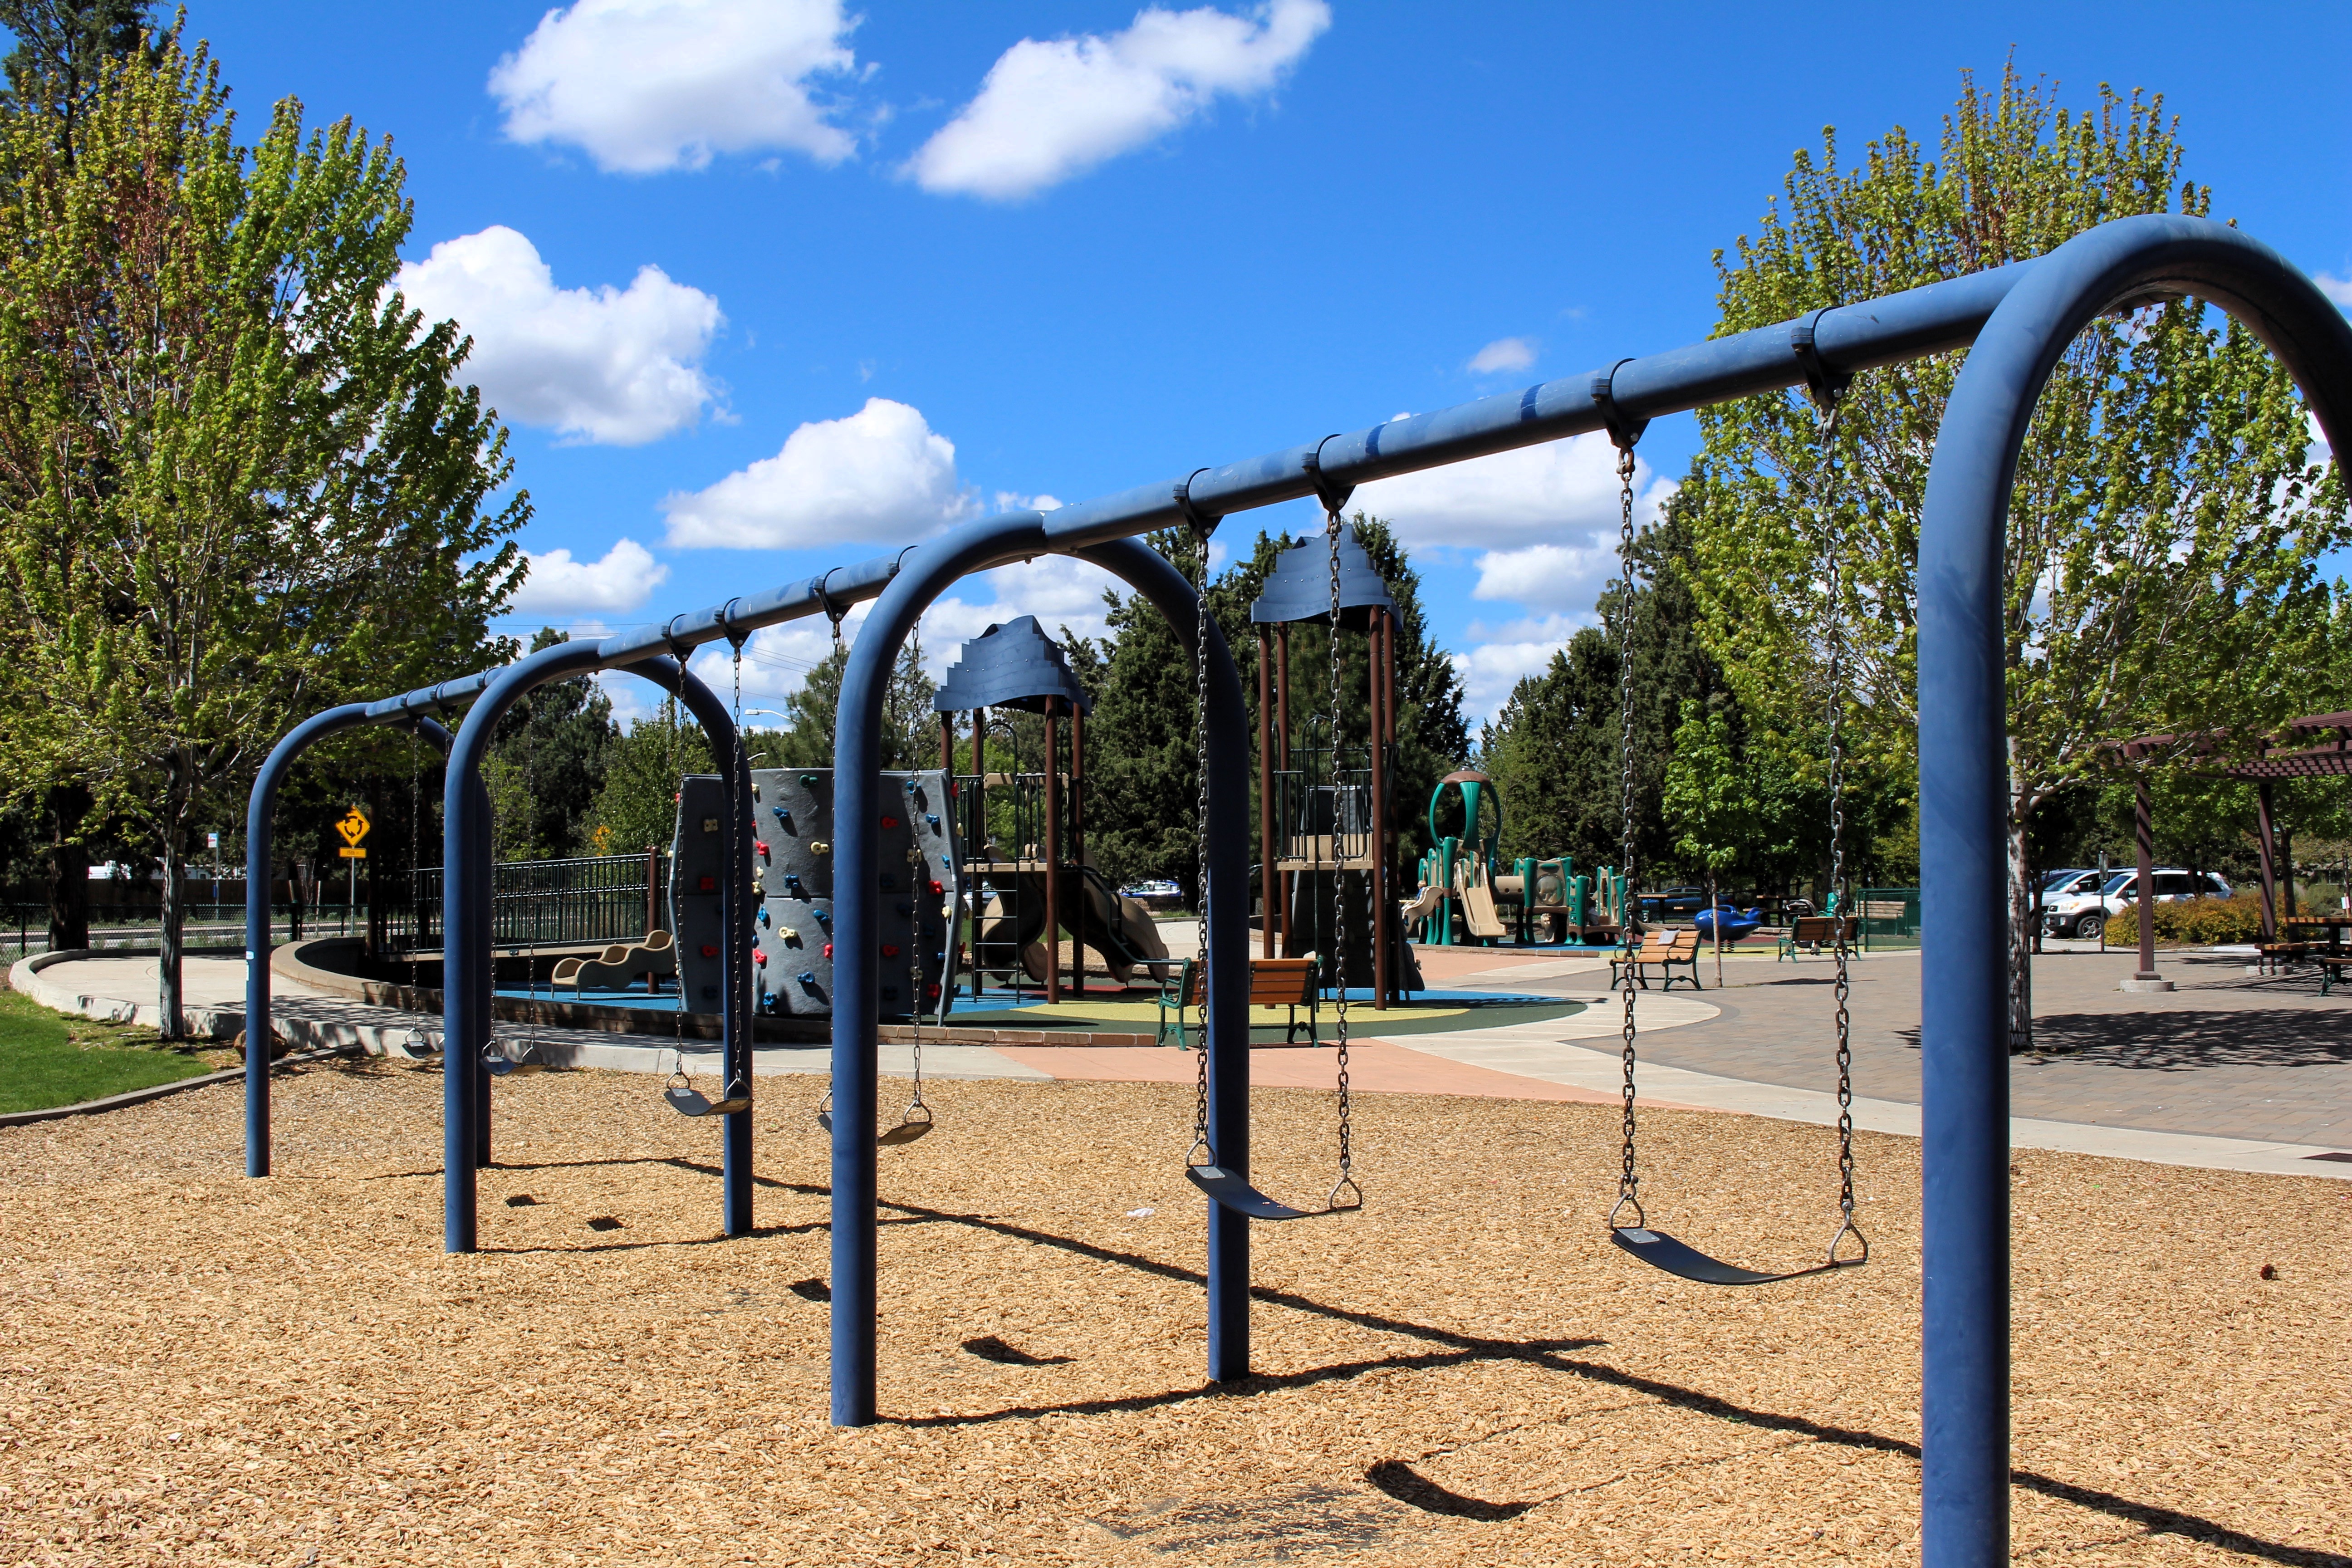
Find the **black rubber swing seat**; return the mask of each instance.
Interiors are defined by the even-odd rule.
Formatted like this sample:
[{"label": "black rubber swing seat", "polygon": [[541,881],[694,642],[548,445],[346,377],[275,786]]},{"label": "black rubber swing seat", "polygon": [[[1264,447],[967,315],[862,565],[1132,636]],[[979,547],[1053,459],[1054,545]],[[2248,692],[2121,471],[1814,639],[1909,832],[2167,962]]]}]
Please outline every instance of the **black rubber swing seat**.
[{"label": "black rubber swing seat", "polygon": [[1210,1198],[1229,1211],[1255,1219],[1276,1222],[1289,1221],[1351,1212],[1361,1207],[1360,1196],[1355,1204],[1331,1205],[1320,1210],[1304,1210],[1274,1200],[1253,1186],[1246,1179],[1221,1166],[1191,1164],[1186,1167],[1186,1177]]},{"label": "black rubber swing seat", "polygon": [[[913,1142],[931,1131],[936,1123],[928,1120],[920,1121],[904,1121],[877,1136],[877,1147],[900,1146]],[[830,1132],[833,1127],[831,1111],[818,1111],[816,1121],[822,1129]]]},{"label": "black rubber swing seat", "polygon": [[1612,1226],[1611,1239],[1621,1248],[1643,1261],[1669,1273],[1700,1283],[1730,1287],[1752,1286],[1806,1277],[1856,1266],[1867,1260],[1864,1258],[1833,1259],[1811,1267],[1776,1273],[1750,1270],[1716,1259],[1664,1233],[1642,1227]]},{"label": "black rubber swing seat", "polygon": [[722,1115],[732,1114],[749,1110],[753,1102],[748,1094],[732,1096],[715,1101],[690,1087],[672,1086],[664,1090],[665,1100],[681,1114],[696,1118],[715,1114]]}]

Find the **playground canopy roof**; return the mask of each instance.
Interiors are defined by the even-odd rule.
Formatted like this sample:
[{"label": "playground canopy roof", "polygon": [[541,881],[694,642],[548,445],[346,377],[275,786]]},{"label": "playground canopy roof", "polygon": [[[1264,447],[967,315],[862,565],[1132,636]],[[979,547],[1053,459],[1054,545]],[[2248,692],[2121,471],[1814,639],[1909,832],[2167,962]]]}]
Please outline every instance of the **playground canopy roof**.
[{"label": "playground canopy roof", "polygon": [[[1330,609],[1329,544],[1325,537],[1309,537],[1282,552],[1250,613],[1253,624],[1280,624],[1328,619]],[[1394,604],[1352,527],[1342,530],[1339,546],[1341,624],[1351,631],[1368,627],[1373,609],[1395,611]]]},{"label": "playground canopy roof", "polygon": [[1083,713],[1091,713],[1092,700],[1067,665],[1063,648],[1045,636],[1034,616],[1023,616],[1003,625],[992,625],[978,637],[964,643],[959,661],[950,669],[934,700],[935,712],[950,713],[986,707],[1012,708],[1034,712],[1045,712],[1048,699],[1059,698]]},{"label": "playground canopy roof", "polygon": [[[2262,742],[2252,757],[2213,759],[2213,764],[2194,770],[2236,779],[2262,781],[2319,776],[2352,776],[2352,712],[2340,711],[2303,717],[2290,721],[2273,738]],[[2169,751],[2179,763],[2189,763],[2225,748],[2231,738],[2226,731],[2202,734],[2154,734],[2121,742],[2116,749],[2128,761],[2145,761]]]}]

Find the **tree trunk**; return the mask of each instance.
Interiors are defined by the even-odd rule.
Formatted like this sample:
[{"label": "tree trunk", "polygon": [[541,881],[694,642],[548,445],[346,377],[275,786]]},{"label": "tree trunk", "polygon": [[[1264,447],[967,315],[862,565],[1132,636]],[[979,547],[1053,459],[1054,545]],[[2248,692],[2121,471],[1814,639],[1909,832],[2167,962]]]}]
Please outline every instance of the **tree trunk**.
[{"label": "tree trunk", "polygon": [[185,908],[185,863],[176,833],[168,834],[162,860],[163,875],[160,913],[161,946],[158,1007],[163,1038],[176,1041],[187,1037],[183,1010],[183,963]]},{"label": "tree trunk", "polygon": [[175,754],[166,765],[162,862],[163,879],[160,900],[159,1027],[163,1039],[178,1042],[187,1037],[183,1007],[183,965],[185,910],[185,824],[191,806],[185,760]]},{"label": "tree trunk", "polygon": [[89,860],[87,847],[74,839],[92,802],[89,790],[77,784],[53,788],[47,793],[45,811],[49,836],[47,853],[49,884],[48,949],[53,952],[89,946]]},{"label": "tree trunk", "polygon": [[2032,1049],[2032,967],[2036,898],[2031,872],[2030,837],[2034,798],[2016,779],[2013,764],[2011,807],[2007,830],[2007,888],[2009,912],[2008,1037],[2010,1051],[2017,1053]]}]

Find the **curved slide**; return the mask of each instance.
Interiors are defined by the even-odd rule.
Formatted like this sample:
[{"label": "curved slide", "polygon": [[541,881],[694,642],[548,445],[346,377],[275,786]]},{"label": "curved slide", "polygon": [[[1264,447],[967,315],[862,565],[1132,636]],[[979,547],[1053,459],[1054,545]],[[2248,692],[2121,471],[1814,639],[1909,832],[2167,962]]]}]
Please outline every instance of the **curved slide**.
[{"label": "curved slide", "polygon": [[[1060,890],[1066,912],[1075,915],[1083,903],[1085,943],[1102,955],[1112,977],[1123,985],[1139,968],[1156,980],[1171,976],[1176,970],[1150,911],[1138,900],[1124,897],[1095,868],[1064,868]],[[976,922],[974,953],[977,966],[989,973],[1008,973],[1017,960],[1032,979],[1042,981],[1045,973],[1044,872],[1021,872],[1013,878],[1013,900],[992,897]]]}]

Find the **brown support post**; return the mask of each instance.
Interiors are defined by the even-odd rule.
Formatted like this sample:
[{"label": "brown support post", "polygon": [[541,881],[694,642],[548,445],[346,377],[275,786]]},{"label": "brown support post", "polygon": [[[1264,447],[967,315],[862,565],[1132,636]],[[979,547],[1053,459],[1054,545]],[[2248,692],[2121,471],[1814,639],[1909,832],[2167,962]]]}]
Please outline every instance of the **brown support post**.
[{"label": "brown support post", "polygon": [[1059,960],[1060,801],[1059,734],[1055,698],[1045,698],[1045,843],[1043,847],[1045,917],[1044,939],[1047,951],[1046,999],[1049,1005],[1061,1000],[1061,971]]},{"label": "brown support post", "polygon": [[659,927],[660,910],[659,889],[659,848],[656,846],[649,846],[646,852],[646,911],[645,930],[649,933]]},{"label": "brown support post", "polygon": [[950,713],[942,712],[940,716],[940,766],[942,772],[952,777],[953,716]]},{"label": "brown support post", "polygon": [[[1290,667],[1287,623],[1276,625],[1277,666],[1276,753],[1277,769],[1286,771],[1289,767],[1290,717],[1289,712]],[[1279,908],[1280,954],[1290,957],[1290,918],[1293,897],[1293,874],[1286,871],[1276,876]],[[1271,840],[1278,848],[1286,842],[1286,830],[1273,837]]]},{"label": "brown support post", "polygon": [[1070,717],[1071,767],[1070,775],[1071,863],[1077,869],[1073,879],[1079,896],[1072,911],[1073,968],[1074,990],[1081,998],[1086,994],[1084,931],[1087,904],[1084,884],[1085,845],[1084,833],[1085,783],[1084,771],[1084,710],[1077,703],[1072,702]]},{"label": "brown support post", "polygon": [[1391,957],[1387,937],[1391,915],[1385,875],[1389,791],[1382,679],[1382,647],[1386,638],[1387,612],[1374,609],[1367,626],[1368,730],[1371,796],[1370,863],[1366,874],[1372,906],[1370,935],[1373,945],[1373,1004],[1376,1010],[1387,1009],[1391,990]]},{"label": "brown support post", "polygon": [[2153,836],[2152,831],[2152,803],[2146,777],[2136,778],[2135,825],[2137,871],[2137,875],[2139,963],[2135,982],[2158,984],[2161,981],[2156,970],[2152,886]]},{"label": "brown support post", "polygon": [[1262,624],[1256,627],[1258,689],[1257,713],[1258,726],[1259,837],[1261,858],[1262,957],[1276,958],[1276,900],[1274,835],[1276,821],[1273,788],[1273,740],[1271,643],[1268,628]]},{"label": "brown support post", "polygon": [[2268,779],[2257,782],[2258,859],[2262,898],[2262,940],[2266,942],[2277,942],[2279,934],[2276,868],[2272,784]]}]

